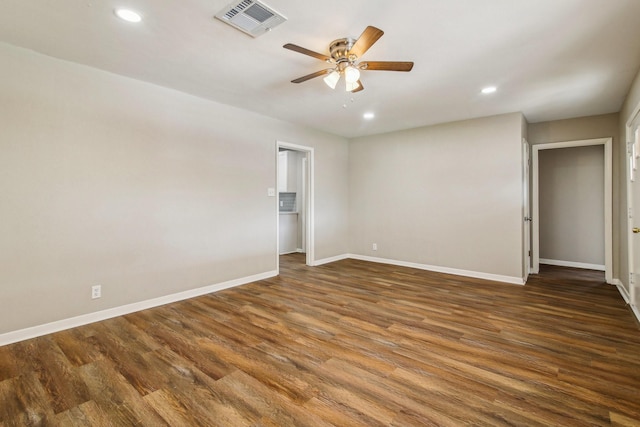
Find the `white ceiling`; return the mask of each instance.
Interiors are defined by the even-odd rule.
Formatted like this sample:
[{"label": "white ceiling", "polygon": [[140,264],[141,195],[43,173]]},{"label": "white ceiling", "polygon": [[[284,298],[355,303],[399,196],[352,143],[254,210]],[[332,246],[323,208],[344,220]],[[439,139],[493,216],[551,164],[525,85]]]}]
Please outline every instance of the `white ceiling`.
[{"label": "white ceiling", "polygon": [[[265,35],[255,39],[213,18],[230,1],[222,0],[0,0],[0,41],[56,57],[116,73],[347,137],[353,137],[464,119],[520,111],[532,122],[617,112],[640,65],[640,0],[325,0],[318,2],[291,0],[265,0],[266,4],[286,16],[289,20]],[[382,29],[386,33],[362,58],[380,61],[415,61],[412,72],[363,71],[364,91],[354,94],[328,88],[320,77],[301,84],[289,83],[293,79],[327,67],[322,61],[282,48],[285,43],[293,43],[324,54],[332,40],[349,36],[357,38],[368,24]],[[113,9],[122,5],[140,11],[145,18],[141,24],[129,24],[114,17]],[[479,90],[488,85],[499,86],[495,95],[481,95]],[[377,115],[373,121],[363,120],[361,115],[369,110]]]}]

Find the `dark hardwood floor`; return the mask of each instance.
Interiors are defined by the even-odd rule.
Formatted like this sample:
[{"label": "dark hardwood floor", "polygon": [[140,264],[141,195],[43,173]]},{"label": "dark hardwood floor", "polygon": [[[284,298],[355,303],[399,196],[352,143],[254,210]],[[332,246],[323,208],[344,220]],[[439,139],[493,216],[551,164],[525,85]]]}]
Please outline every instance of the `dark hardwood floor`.
[{"label": "dark hardwood floor", "polygon": [[304,267],[302,255],[282,256],[279,277],[160,307],[7,346],[0,347],[0,423],[2,427],[27,425],[100,426],[415,426],[438,425],[535,426],[640,426],[640,328],[614,286],[605,285],[602,272],[547,267],[523,287],[352,260],[342,261],[315,268]]}]

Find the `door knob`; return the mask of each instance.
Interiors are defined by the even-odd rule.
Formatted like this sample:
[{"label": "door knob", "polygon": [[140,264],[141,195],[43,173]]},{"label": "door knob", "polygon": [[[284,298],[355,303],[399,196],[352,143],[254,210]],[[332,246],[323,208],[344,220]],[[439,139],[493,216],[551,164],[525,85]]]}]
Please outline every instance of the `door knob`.
[{"label": "door knob", "polygon": [[640,233],[640,228],[636,227],[635,227],[632,229],[633,233]]}]

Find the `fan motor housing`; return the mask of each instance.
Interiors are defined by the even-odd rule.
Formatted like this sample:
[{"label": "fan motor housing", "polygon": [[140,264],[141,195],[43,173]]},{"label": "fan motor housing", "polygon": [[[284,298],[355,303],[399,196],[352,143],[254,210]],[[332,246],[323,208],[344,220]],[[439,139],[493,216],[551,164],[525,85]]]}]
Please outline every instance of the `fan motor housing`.
[{"label": "fan motor housing", "polygon": [[352,62],[357,59],[354,55],[348,56],[348,53],[356,42],[356,40],[352,38],[343,38],[332,41],[329,48],[331,58],[338,64],[344,62]]}]

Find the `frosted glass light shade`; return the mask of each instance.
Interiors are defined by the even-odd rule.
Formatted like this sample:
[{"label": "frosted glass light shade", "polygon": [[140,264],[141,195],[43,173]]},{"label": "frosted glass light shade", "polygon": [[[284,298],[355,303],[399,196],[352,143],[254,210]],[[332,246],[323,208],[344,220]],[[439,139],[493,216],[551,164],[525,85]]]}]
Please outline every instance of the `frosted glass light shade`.
[{"label": "frosted glass light shade", "polygon": [[354,67],[350,66],[348,66],[344,69],[345,79],[346,81],[350,83],[356,82],[358,81],[360,77],[360,73],[358,69]]},{"label": "frosted glass light shade", "polygon": [[330,88],[335,89],[336,86],[340,78],[340,74],[336,71],[334,70],[323,79],[324,81]]},{"label": "frosted glass light shade", "polygon": [[360,87],[360,84],[357,82],[359,81],[352,82],[346,81],[346,91],[350,92]]}]

